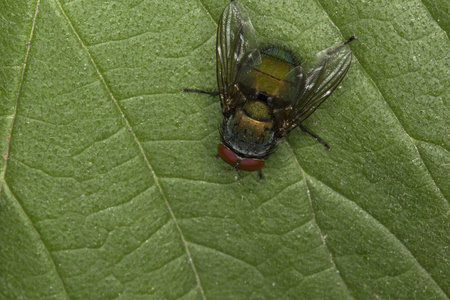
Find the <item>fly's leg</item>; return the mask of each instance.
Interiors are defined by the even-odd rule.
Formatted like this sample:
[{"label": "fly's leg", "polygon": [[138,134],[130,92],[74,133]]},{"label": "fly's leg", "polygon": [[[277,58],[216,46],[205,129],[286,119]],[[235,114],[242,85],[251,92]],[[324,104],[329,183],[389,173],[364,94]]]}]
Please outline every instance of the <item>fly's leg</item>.
[{"label": "fly's leg", "polygon": [[322,139],[317,135],[313,133],[306,128],[302,125],[300,124],[299,126],[301,130],[302,130],[313,137],[314,138],[326,147],[327,150],[330,150],[330,146]]},{"label": "fly's leg", "polygon": [[357,36],[352,35],[348,40],[343,43],[344,45],[347,44],[348,44],[352,41],[358,38],[355,37]]},{"label": "fly's leg", "polygon": [[341,44],[336,46],[337,47],[331,48],[328,52],[327,50],[327,55],[333,54],[334,53],[340,49],[344,46],[357,39],[353,34],[348,40]]},{"label": "fly's leg", "polygon": [[206,94],[212,96],[218,96],[219,94],[218,90],[217,92],[210,92],[197,89],[191,89],[183,88],[183,92],[195,93],[199,93]]},{"label": "fly's leg", "polygon": [[258,172],[258,176],[260,181],[264,180],[263,179],[262,169],[259,169]]}]

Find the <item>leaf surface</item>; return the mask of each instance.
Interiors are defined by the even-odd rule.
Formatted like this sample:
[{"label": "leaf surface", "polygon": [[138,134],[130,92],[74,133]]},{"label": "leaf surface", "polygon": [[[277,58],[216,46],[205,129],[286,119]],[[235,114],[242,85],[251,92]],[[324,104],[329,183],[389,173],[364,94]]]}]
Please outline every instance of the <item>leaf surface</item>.
[{"label": "leaf surface", "polygon": [[298,129],[289,134],[266,164],[262,183],[255,173],[228,172],[226,164],[214,158],[219,138],[220,111],[218,98],[180,92],[185,87],[216,91],[215,66],[215,37],[218,18],[228,1],[82,1],[40,0],[0,2],[0,83],[0,245],[0,299],[137,299],[156,298],[215,299],[284,298],[389,299],[447,299],[450,292],[449,215],[449,93],[450,79],[448,27],[445,1],[360,1],[353,3],[330,1],[244,1],[262,46],[274,44],[291,49],[297,56],[309,59],[317,52],[356,35],[358,40],[350,44],[355,57],[346,79],[332,96],[303,124],[331,144],[331,152]]}]

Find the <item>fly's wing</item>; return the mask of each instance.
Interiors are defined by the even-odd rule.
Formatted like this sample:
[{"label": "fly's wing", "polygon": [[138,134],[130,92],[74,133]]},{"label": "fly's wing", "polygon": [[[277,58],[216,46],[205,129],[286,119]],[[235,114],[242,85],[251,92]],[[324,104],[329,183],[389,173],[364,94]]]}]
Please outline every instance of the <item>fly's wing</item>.
[{"label": "fly's wing", "polygon": [[223,11],[218,24],[216,51],[217,69],[217,79],[223,113],[227,113],[236,106],[237,97],[236,96],[237,88],[236,83],[239,72],[246,61],[255,61],[259,59],[259,53],[257,46],[256,38],[254,29],[247,13],[243,6],[238,3],[232,1]]},{"label": "fly's wing", "polygon": [[306,77],[301,65],[294,69],[300,75],[297,75],[299,85],[296,100],[285,107],[283,112],[279,112],[279,117],[277,121],[282,135],[286,134],[305,120],[319,107],[336,88],[344,78],[351,64],[352,52],[347,44],[355,38],[353,37],[346,42],[340,45],[326,49],[318,54],[318,63]]}]

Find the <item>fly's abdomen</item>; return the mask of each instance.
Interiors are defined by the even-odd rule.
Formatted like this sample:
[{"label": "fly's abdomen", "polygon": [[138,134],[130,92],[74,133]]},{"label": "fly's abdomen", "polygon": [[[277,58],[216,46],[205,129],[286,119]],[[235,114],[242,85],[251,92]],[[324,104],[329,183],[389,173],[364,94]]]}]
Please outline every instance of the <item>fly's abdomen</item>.
[{"label": "fly's abdomen", "polygon": [[270,48],[260,53],[260,63],[257,64],[253,63],[248,66],[248,69],[244,78],[242,78],[242,83],[258,92],[268,94],[266,95],[281,98],[286,93],[285,89],[292,83],[286,75],[295,68],[296,64],[291,54],[283,50],[276,48]]}]

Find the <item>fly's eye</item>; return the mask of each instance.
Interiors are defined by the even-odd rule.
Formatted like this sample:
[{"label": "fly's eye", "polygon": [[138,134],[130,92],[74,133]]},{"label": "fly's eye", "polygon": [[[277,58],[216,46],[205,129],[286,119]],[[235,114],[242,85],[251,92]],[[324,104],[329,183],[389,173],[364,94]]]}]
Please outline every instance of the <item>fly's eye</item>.
[{"label": "fly's eye", "polygon": [[237,165],[238,159],[236,154],[221,144],[219,144],[217,149],[218,151],[219,156],[227,163],[233,166],[233,167]]},{"label": "fly's eye", "polygon": [[219,156],[227,163],[234,167],[236,167],[236,166],[240,169],[246,171],[255,171],[259,170],[264,166],[265,162],[261,160],[258,160],[249,158],[245,158],[241,160],[237,156],[234,152],[230,150],[221,144],[219,144],[217,149],[218,151]]},{"label": "fly's eye", "polygon": [[248,158],[246,158],[239,162],[238,168],[247,171],[255,171],[259,170],[264,166],[265,162],[261,160],[259,160]]}]

